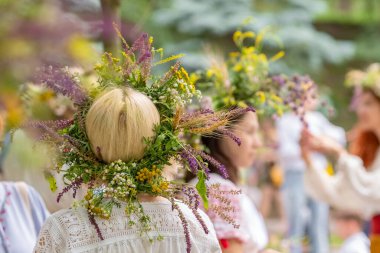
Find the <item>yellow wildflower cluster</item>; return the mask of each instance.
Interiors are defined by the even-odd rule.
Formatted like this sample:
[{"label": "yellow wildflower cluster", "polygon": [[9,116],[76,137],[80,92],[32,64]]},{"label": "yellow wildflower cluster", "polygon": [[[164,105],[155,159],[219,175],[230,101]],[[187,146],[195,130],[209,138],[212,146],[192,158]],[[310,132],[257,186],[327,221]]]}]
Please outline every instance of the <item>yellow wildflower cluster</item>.
[{"label": "yellow wildflower cluster", "polygon": [[161,174],[161,170],[159,169],[154,165],[152,166],[152,170],[151,172],[148,168],[144,168],[137,173],[136,180],[138,180],[142,182],[145,181],[151,182],[154,177],[162,175]]},{"label": "yellow wildflower cluster", "polygon": [[85,200],[87,201],[88,209],[90,213],[90,214],[101,217],[101,218],[108,219],[110,218],[110,211],[103,208],[94,204],[95,200],[93,198],[94,196],[92,191],[88,191],[86,195],[85,196]]},{"label": "yellow wildflower cluster", "polygon": [[167,190],[169,187],[169,182],[167,181],[163,181],[161,182],[157,185],[158,184],[153,184],[152,187],[152,192],[155,193],[160,193]]},{"label": "yellow wildflower cluster", "polygon": [[185,84],[188,84],[191,92],[193,93],[195,92],[194,79],[197,77],[193,76],[190,79],[189,75],[186,70],[182,67],[177,71],[176,70],[176,74],[178,78],[178,79],[182,79],[185,82],[180,84],[180,89],[183,91],[185,91]]}]

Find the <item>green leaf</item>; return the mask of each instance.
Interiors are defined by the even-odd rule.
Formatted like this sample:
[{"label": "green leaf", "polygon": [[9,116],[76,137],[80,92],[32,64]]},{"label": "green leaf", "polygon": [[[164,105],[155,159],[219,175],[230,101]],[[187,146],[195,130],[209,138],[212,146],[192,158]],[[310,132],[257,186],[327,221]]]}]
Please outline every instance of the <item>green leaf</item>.
[{"label": "green leaf", "polygon": [[48,181],[49,185],[50,188],[52,192],[55,192],[57,189],[56,180],[53,175],[49,172],[44,172],[45,179]]},{"label": "green leaf", "polygon": [[196,184],[196,188],[201,198],[202,198],[205,209],[206,210],[208,210],[208,204],[207,191],[206,180],[206,176],[204,171],[199,171],[197,174],[198,179],[198,183]]}]

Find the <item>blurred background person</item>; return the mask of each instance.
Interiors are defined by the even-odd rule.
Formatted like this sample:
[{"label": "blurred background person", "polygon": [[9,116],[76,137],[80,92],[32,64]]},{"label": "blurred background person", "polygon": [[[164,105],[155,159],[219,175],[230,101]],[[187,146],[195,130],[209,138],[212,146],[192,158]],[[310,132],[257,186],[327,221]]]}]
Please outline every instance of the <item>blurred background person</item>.
[{"label": "blurred background person", "polygon": [[284,217],[285,219],[284,215],[283,198],[282,200],[280,189],[283,183],[283,171],[280,167],[278,163],[278,159],[276,151],[278,147],[278,138],[275,126],[273,121],[269,119],[265,119],[262,123],[261,131],[262,133],[263,147],[257,158],[256,166],[260,166],[260,182],[259,182],[262,192],[260,208],[262,214],[265,219],[269,218],[273,211],[277,211],[277,214],[281,221]]},{"label": "blurred background person", "polygon": [[[296,113],[290,112],[285,114],[276,121],[279,145],[278,151],[279,163],[284,171],[284,179],[283,192],[287,218],[288,230],[288,237],[290,241],[290,252],[294,253],[298,253],[302,252],[302,243],[306,230],[311,243],[310,248],[310,252],[315,253],[329,253],[329,206],[325,203],[317,200],[311,197],[306,193],[304,183],[304,176],[306,165],[302,157],[299,142],[304,124]],[[317,135],[327,134],[341,143],[345,143],[345,134],[344,130],[331,124],[325,116],[321,113],[316,111],[319,102],[316,88],[312,88],[307,94],[304,107],[298,110],[305,110],[305,114],[304,119],[311,132]],[[328,162],[325,156],[315,152],[311,155],[317,169],[323,171],[328,168]],[[305,77],[305,82],[313,82]]]},{"label": "blurred background person", "polygon": [[370,253],[370,243],[369,239],[366,234],[362,232],[363,223],[363,219],[359,215],[345,212],[338,211],[333,214],[335,220],[334,224],[335,229],[334,229],[337,235],[344,240],[344,241],[339,250],[339,253]]},{"label": "blurred background person", "polygon": [[[11,253],[31,253],[39,232],[44,222],[49,214],[41,197],[35,189],[23,182],[16,182],[0,181],[0,251],[0,252]],[[0,110],[0,139],[3,138],[3,134],[5,126],[5,117],[6,112]],[[0,148],[0,158],[5,150]],[[2,172],[0,172],[2,177]]]},{"label": "blurred background person", "polygon": [[[371,252],[374,253],[380,252],[380,148],[380,64],[373,64],[365,71],[353,71],[348,73],[347,78],[347,82],[358,87],[362,90],[358,99],[356,110],[358,120],[356,132],[356,136],[350,144],[350,153],[341,145],[327,136],[317,136],[305,129],[302,136],[301,143],[303,156],[308,168],[305,179],[310,193],[314,196],[324,201],[341,210],[358,213],[367,218],[372,218],[371,227]],[[332,177],[328,177],[324,172],[317,169],[317,166],[311,156],[312,151],[317,151],[329,155],[336,160],[337,173]]]},{"label": "blurred background person", "polygon": [[[63,188],[62,180],[56,180],[50,183],[49,178],[57,176],[54,172],[49,172],[52,166],[51,162],[53,157],[56,155],[50,147],[42,143],[37,143],[33,140],[44,134],[43,130],[39,130],[27,128],[21,128],[14,131],[12,135],[12,142],[10,142],[10,133],[6,133],[6,138],[4,144],[7,151],[3,156],[3,175],[5,180],[14,181],[23,181],[35,188],[42,196],[50,212],[54,212],[63,208],[69,207],[73,201],[70,197],[64,195],[61,201],[57,204],[55,190],[59,188]],[[36,120],[72,119],[75,109],[71,101],[67,98],[61,95],[57,95],[50,89],[30,83],[22,86],[20,90],[22,98],[22,105],[18,105],[24,109],[25,117]]]}]

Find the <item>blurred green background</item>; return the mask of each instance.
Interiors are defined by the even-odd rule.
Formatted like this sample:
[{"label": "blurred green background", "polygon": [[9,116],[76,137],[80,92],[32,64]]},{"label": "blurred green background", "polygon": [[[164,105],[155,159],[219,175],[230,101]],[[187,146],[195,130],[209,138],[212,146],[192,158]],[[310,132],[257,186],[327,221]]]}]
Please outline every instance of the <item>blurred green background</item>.
[{"label": "blurred green background", "polygon": [[155,47],[164,47],[167,55],[182,53],[187,53],[182,62],[191,71],[207,66],[205,47],[226,54],[234,49],[231,37],[234,31],[239,27],[249,30],[257,31],[267,29],[270,35],[265,42],[265,50],[272,52],[281,48],[286,51],[286,56],[271,67],[273,73],[295,73],[308,74],[322,86],[322,91],[329,96],[337,110],[336,117],[332,120],[348,129],[354,120],[354,115],[348,109],[352,91],[343,87],[345,73],[352,68],[364,68],[370,63],[380,61],[380,1],[374,0],[147,0],[62,0],[58,1],[28,0],[0,0],[0,86],[1,96],[17,89],[18,85],[24,83],[32,76],[35,69],[42,64],[78,66],[89,70],[103,49],[111,47],[102,33],[102,19],[109,10],[121,23],[121,31],[130,43],[142,32],[146,32],[155,37]]}]

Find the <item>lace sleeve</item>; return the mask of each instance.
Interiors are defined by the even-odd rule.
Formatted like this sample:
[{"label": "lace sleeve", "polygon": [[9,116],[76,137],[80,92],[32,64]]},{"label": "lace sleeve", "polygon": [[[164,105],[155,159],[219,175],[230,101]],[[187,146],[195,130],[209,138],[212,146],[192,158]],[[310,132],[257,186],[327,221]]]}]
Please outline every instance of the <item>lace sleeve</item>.
[{"label": "lace sleeve", "polygon": [[58,224],[54,218],[54,216],[51,216],[42,227],[39,235],[34,249],[34,253],[57,253],[66,252],[66,245],[61,232],[59,224]]}]

